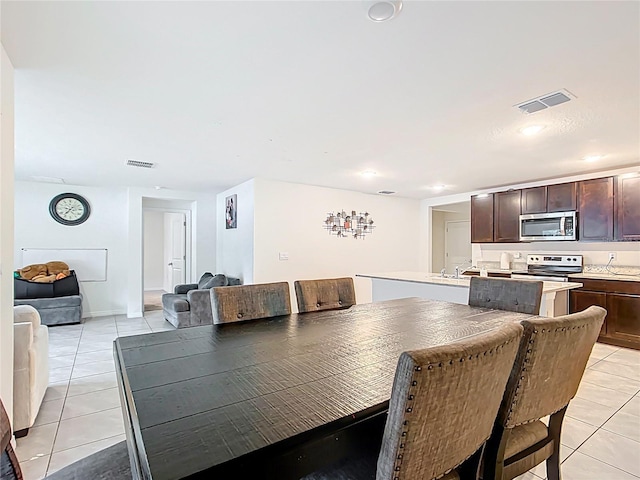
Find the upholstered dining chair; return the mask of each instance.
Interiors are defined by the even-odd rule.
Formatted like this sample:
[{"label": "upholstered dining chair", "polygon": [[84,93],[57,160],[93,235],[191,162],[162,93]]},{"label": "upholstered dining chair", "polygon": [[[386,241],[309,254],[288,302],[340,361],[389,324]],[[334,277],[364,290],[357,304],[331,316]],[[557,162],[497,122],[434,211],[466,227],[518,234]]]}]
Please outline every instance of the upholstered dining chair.
[{"label": "upholstered dining chair", "polygon": [[291,307],[289,287],[288,281],[273,283],[242,285],[230,287],[213,287],[210,292],[214,324],[219,324],[272,317],[291,314]]},{"label": "upholstered dining chair", "polygon": [[322,279],[310,280],[299,280],[294,282],[298,309],[300,313],[347,308],[356,304],[355,290],[354,285],[353,278],[349,277],[343,278]]},{"label": "upholstered dining chair", "polygon": [[402,353],[398,362],[380,451],[368,457],[351,458],[308,475],[304,480],[371,479],[390,480],[439,479],[443,480],[464,479],[476,479],[483,445],[489,437],[518,348],[523,329],[518,323],[510,323],[486,333],[453,343],[430,348]]},{"label": "upholstered dining chair", "polygon": [[[606,312],[602,307],[592,306],[584,311],[554,318],[539,318],[523,321],[524,331],[517,357],[507,385],[491,438],[487,443],[485,450],[483,480],[509,480],[521,475],[546,459],[547,480],[560,480],[560,438],[563,420],[568,404],[576,393],[594,344],[599,334]],[[548,426],[539,419],[550,415]]]},{"label": "upholstered dining chair", "polygon": [[[125,440],[114,445],[75,462],[45,477],[45,480],[85,480],[89,479],[112,480],[132,480],[128,450]],[[0,461],[0,480],[20,480],[24,478],[17,458],[11,444],[12,431],[8,416],[2,403],[0,400],[0,446],[2,454]]]},{"label": "upholstered dining chair", "polygon": [[470,281],[469,300],[468,305],[473,306],[510,311],[537,315],[540,310],[543,282],[539,281],[517,280],[497,278],[477,277],[471,277]]}]

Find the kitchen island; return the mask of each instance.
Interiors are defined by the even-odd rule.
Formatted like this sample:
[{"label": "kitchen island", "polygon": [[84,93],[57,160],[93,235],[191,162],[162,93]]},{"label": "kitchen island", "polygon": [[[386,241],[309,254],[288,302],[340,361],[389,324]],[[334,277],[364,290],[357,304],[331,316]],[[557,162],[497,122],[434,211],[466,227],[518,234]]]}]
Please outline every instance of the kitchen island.
[{"label": "kitchen island", "polygon": [[[434,273],[402,271],[404,272],[393,272],[366,274],[357,274],[356,277],[370,278],[372,283],[372,298],[374,302],[401,298],[416,297],[434,300],[439,300],[468,305],[470,277],[455,278],[445,277]],[[569,311],[568,290],[582,287],[582,283],[572,282],[554,282],[544,281],[541,305],[540,315],[547,317],[554,317],[567,314]]]}]

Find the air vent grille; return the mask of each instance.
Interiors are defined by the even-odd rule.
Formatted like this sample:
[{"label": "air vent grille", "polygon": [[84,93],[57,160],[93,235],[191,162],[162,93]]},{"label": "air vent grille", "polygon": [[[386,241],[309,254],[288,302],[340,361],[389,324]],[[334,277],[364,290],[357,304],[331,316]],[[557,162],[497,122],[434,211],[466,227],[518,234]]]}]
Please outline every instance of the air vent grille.
[{"label": "air vent grille", "polygon": [[139,161],[135,160],[127,160],[126,165],[129,166],[141,168],[153,168],[154,164],[150,162]]},{"label": "air vent grille", "polygon": [[395,194],[397,192],[386,190],[382,190],[378,192],[378,194],[387,195]]},{"label": "air vent grille", "polygon": [[526,114],[531,114],[543,110],[547,108],[556,106],[569,101],[576,97],[566,90],[561,90],[556,92],[550,93],[514,106]]}]

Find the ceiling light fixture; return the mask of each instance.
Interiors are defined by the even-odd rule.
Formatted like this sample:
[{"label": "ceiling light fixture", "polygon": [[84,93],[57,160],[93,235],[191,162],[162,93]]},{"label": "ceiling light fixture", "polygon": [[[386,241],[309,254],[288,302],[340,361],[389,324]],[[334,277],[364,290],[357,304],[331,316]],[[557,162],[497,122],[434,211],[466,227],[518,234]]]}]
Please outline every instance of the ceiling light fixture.
[{"label": "ceiling light fixture", "polygon": [[387,21],[395,17],[401,12],[403,5],[402,0],[387,0],[385,1],[379,1],[372,4],[371,5],[368,10],[368,15],[369,19],[377,23]]},{"label": "ceiling light fixture", "polygon": [[446,187],[446,185],[442,184],[437,184],[432,187],[433,190],[438,191],[444,190]]},{"label": "ceiling light fixture", "polygon": [[373,177],[377,175],[377,172],[372,170],[366,170],[360,173],[363,177],[367,177],[369,178]]},{"label": "ceiling light fixture", "polygon": [[520,131],[523,135],[530,136],[534,135],[542,131],[545,127],[546,126],[537,125],[533,125],[531,126],[525,127],[520,130]]},{"label": "ceiling light fixture", "polygon": [[583,157],[583,160],[587,162],[595,162],[600,160],[605,156],[601,155],[591,155]]}]

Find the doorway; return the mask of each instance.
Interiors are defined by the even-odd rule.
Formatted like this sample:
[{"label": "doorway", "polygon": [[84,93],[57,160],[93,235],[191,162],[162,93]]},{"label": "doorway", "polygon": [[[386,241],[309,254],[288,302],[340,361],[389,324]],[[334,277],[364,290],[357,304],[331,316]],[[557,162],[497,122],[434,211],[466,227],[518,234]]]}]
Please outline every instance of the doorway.
[{"label": "doorway", "polygon": [[472,253],[470,230],[470,201],[434,206],[431,211],[431,271],[437,273],[443,271],[449,274],[455,273],[455,266],[466,267],[471,266]]},{"label": "doorway", "polygon": [[173,209],[158,207],[144,207],[143,212],[143,312],[162,310],[162,294],[173,292],[176,285],[186,283],[190,276],[191,254],[191,210]]},{"label": "doorway", "polygon": [[470,240],[471,236],[471,232],[470,221],[445,221],[445,255],[446,271],[450,273],[455,272],[455,268],[459,267],[463,268],[471,266],[472,258],[471,244]]}]

